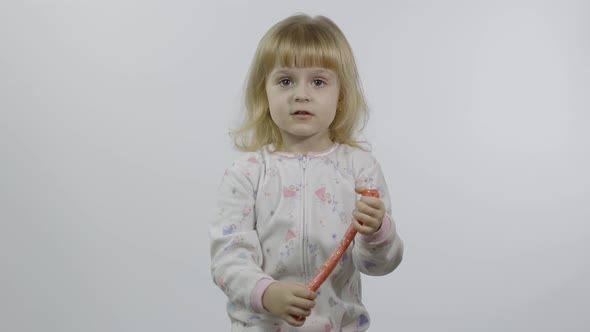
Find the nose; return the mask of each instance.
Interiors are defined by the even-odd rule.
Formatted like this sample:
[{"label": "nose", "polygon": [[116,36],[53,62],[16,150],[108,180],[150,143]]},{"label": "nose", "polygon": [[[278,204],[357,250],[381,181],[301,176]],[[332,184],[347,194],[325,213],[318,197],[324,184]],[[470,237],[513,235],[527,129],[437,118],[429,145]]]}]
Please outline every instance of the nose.
[{"label": "nose", "polygon": [[301,86],[294,90],[294,100],[297,102],[306,102],[310,101],[310,97],[305,86]]}]

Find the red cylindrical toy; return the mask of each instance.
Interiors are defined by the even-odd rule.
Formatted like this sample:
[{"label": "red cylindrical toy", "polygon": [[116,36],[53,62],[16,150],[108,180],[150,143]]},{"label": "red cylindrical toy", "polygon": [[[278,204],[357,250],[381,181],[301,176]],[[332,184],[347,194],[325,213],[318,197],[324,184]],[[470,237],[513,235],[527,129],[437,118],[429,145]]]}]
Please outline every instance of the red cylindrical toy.
[{"label": "red cylindrical toy", "polygon": [[[341,258],[354,238],[357,232],[353,225],[350,225],[342,239],[338,245],[318,270],[313,278],[305,287],[315,292],[327,278]],[[367,189],[360,193],[364,196],[368,196],[379,197],[379,192],[374,189]]]}]

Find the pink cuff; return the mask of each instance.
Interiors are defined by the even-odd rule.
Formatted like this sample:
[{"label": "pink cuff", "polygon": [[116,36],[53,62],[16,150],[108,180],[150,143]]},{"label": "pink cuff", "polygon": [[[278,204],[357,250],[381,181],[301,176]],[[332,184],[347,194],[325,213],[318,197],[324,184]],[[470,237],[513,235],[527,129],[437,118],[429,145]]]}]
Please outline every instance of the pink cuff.
[{"label": "pink cuff", "polygon": [[272,279],[264,278],[258,281],[255,287],[252,291],[250,297],[250,304],[254,311],[260,313],[269,312],[264,307],[262,303],[262,297],[268,286],[272,283],[276,281]]},{"label": "pink cuff", "polygon": [[367,235],[359,234],[361,238],[362,241],[371,243],[374,242],[379,242],[384,240],[388,238],[392,226],[392,222],[388,215],[385,215],[383,222],[380,229],[376,232],[370,235]]}]

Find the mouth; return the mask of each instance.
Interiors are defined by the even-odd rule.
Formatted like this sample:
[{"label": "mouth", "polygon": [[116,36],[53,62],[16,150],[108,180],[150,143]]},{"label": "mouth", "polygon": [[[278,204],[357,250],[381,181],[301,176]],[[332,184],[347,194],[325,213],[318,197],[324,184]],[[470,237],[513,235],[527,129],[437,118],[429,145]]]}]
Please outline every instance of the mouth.
[{"label": "mouth", "polygon": [[307,111],[303,110],[299,110],[292,112],[290,115],[296,119],[301,120],[306,120],[312,117],[313,115],[313,114]]},{"label": "mouth", "polygon": [[293,112],[292,111],[291,115],[308,116],[314,115],[312,113],[304,110],[297,110]]}]

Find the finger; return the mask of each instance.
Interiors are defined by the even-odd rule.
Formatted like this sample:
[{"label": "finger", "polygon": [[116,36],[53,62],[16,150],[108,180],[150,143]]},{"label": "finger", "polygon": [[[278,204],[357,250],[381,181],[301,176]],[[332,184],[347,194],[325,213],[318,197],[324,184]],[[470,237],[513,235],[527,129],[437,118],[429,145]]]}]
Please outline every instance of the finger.
[{"label": "finger", "polygon": [[360,233],[364,235],[370,235],[374,233],[375,231],[375,229],[369,226],[363,225],[365,224],[360,224],[359,221],[353,218],[352,224],[355,229],[356,229],[358,233]]},{"label": "finger", "polygon": [[369,216],[373,217],[377,217],[380,213],[379,210],[372,207],[361,201],[357,201],[355,205],[356,209],[357,210],[362,213]]},{"label": "finger", "polygon": [[357,206],[360,207],[352,211],[357,211],[361,213],[355,217],[363,223],[370,220],[366,220],[366,218],[371,218],[373,219],[375,223],[373,224],[378,224],[382,221],[385,216],[385,211],[382,209],[380,210],[369,207],[365,205],[364,206],[362,202],[357,202]]},{"label": "finger", "polygon": [[357,220],[359,224],[370,227],[375,228],[378,223],[377,219],[369,215],[363,213],[355,209],[352,213],[353,218]]},{"label": "finger", "polygon": [[308,310],[296,307],[290,307],[287,311],[287,313],[293,316],[301,318],[307,317],[311,314],[311,310]]},{"label": "finger", "polygon": [[372,197],[362,197],[356,202],[355,206],[358,205],[367,206],[365,207],[372,210],[368,210],[377,212],[384,211],[385,207],[383,202],[379,199]]},{"label": "finger", "polygon": [[293,326],[298,327],[303,325],[305,321],[305,318],[303,317],[297,317],[289,315],[284,315],[282,318],[289,324]]},{"label": "finger", "polygon": [[359,186],[355,187],[355,192],[362,195],[364,191],[368,189],[367,187],[362,186]]},{"label": "finger", "polygon": [[293,294],[298,297],[312,300],[316,300],[314,299],[317,298],[317,294],[314,292],[306,288],[304,284],[300,284],[303,286],[294,290]]},{"label": "finger", "polygon": [[302,298],[298,298],[293,301],[292,305],[301,309],[306,310],[310,310],[315,307],[315,301]]}]

